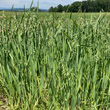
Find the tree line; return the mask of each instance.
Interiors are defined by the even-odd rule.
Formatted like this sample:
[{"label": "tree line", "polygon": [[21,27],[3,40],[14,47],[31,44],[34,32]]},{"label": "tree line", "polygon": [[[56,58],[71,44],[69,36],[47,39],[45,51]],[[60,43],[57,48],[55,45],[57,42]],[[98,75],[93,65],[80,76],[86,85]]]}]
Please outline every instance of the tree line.
[{"label": "tree line", "polygon": [[49,7],[51,8],[47,11],[52,12],[80,12],[78,11],[85,12],[98,12],[102,11],[106,12],[110,12],[110,0],[86,0],[88,1],[84,1],[80,2],[80,1],[75,2],[70,5],[63,6],[60,4],[56,7]]}]

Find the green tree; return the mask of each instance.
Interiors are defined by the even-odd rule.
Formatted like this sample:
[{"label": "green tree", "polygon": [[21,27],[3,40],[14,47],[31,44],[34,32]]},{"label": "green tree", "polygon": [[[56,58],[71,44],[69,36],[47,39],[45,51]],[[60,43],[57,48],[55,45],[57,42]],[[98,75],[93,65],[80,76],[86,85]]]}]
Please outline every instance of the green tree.
[{"label": "green tree", "polygon": [[54,12],[54,8],[53,7],[49,7],[51,8],[47,11],[51,12]]},{"label": "green tree", "polygon": [[63,7],[60,3],[57,8],[57,12],[63,12],[64,10],[63,11]]}]

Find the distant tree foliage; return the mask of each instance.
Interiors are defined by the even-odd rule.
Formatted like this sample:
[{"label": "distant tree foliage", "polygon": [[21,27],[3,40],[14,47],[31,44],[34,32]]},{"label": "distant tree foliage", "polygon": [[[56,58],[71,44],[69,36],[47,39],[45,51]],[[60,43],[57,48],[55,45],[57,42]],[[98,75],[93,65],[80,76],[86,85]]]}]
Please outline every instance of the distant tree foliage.
[{"label": "distant tree foliage", "polygon": [[47,11],[52,12],[64,12],[62,11],[67,12],[76,12],[80,11],[85,12],[98,12],[102,11],[102,10],[106,12],[110,12],[110,0],[89,0],[85,1],[81,1],[83,2],[78,1],[71,4],[72,5],[63,6],[60,4],[56,7],[52,7]]},{"label": "distant tree foliage", "polygon": [[40,11],[42,11],[36,7],[33,7],[32,6],[31,11],[36,12],[37,10]]}]

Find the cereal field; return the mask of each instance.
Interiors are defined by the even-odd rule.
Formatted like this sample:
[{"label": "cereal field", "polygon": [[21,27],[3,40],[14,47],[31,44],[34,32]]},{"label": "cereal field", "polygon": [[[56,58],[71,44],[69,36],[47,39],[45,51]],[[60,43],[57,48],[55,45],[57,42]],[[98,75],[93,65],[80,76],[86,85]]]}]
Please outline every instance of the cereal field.
[{"label": "cereal field", "polygon": [[2,110],[3,99],[6,101],[4,106],[10,110],[109,110],[110,108],[110,19],[109,21],[110,15],[109,13],[47,13],[19,12],[0,12],[0,93],[2,97],[0,100],[0,105]]}]

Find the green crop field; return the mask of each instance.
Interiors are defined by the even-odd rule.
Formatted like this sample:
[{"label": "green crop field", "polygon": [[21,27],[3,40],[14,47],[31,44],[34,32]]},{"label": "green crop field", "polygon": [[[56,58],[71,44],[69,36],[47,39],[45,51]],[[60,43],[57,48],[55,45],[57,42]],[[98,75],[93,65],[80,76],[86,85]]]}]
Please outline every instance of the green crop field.
[{"label": "green crop field", "polygon": [[0,15],[0,110],[4,109],[15,110],[110,110],[110,19],[110,13],[44,13],[22,12],[2,12],[1,10]]}]

